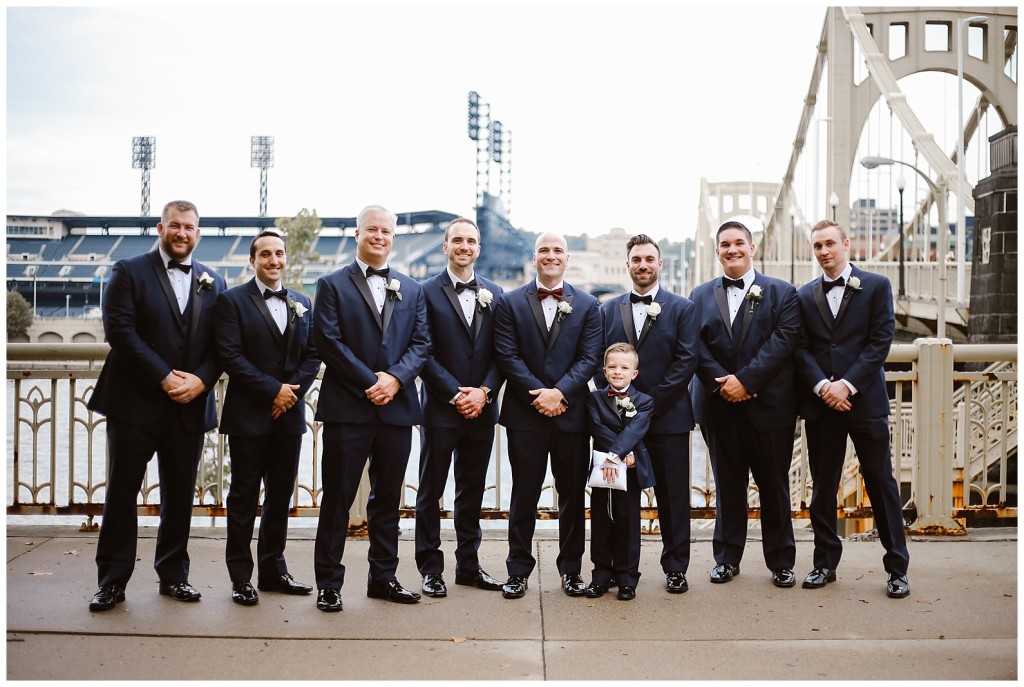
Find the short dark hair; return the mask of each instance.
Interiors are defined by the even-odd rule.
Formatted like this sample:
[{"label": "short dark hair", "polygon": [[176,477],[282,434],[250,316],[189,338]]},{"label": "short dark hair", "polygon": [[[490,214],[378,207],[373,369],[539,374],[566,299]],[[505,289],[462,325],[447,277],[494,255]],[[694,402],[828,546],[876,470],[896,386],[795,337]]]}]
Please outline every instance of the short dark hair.
[{"label": "short dark hair", "polygon": [[192,212],[196,215],[198,224],[199,213],[195,204],[186,200],[174,200],[167,203],[162,210],[161,219],[161,223],[166,223],[168,219],[169,213],[172,208],[181,212]]},{"label": "short dark hair", "polygon": [[452,226],[458,223],[467,223],[474,227],[478,235],[478,239],[480,239],[480,230],[473,220],[463,217],[458,217],[450,222],[446,228],[443,239],[445,243],[449,240],[449,231]]},{"label": "short dark hair", "polygon": [[811,230],[811,234],[817,231],[831,227],[835,227],[840,234],[843,240],[847,240],[847,235],[840,225],[834,221],[826,219],[820,221],[813,226]]},{"label": "short dark hair", "polygon": [[265,237],[273,237],[280,238],[284,243],[284,236],[278,231],[270,229],[265,229],[256,235],[252,240],[250,244],[250,259],[254,259],[256,252],[256,245],[258,240]]},{"label": "short dark hair", "polygon": [[656,248],[659,258],[661,257],[660,247],[657,242],[647,235],[645,234],[638,234],[631,237],[626,244],[627,258],[633,246],[640,245],[652,245]]},{"label": "short dark hair", "polygon": [[718,242],[720,234],[724,231],[730,229],[739,229],[745,233],[749,242],[753,244],[752,234],[750,230],[741,222],[734,220],[730,220],[722,224],[718,229],[716,233],[716,243]]},{"label": "short dark hair", "polygon": [[635,366],[638,367],[639,363],[639,357],[635,347],[628,343],[624,342],[619,342],[609,345],[604,354],[603,363],[607,365],[608,356],[613,353],[619,353],[632,354]]}]

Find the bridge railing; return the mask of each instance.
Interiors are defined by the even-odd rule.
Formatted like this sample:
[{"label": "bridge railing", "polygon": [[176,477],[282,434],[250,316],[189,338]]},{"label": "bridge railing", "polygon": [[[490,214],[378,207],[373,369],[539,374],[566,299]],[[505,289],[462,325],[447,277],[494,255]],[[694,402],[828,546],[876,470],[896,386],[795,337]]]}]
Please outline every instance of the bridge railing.
[{"label": "bridge railing", "polygon": [[[888,358],[886,375],[892,391],[891,436],[895,473],[905,495],[905,516],[920,528],[950,532],[963,531],[955,517],[1016,518],[1016,514],[1017,354],[1015,345],[953,345],[946,340],[922,339],[913,344],[894,344]],[[7,511],[9,515],[82,515],[90,519],[102,513],[107,471],[105,419],[85,407],[109,347],[105,344],[7,344],[8,472]],[[214,430],[207,434],[196,492],[194,515],[223,516],[230,477],[230,457],[227,439]],[[321,495],[321,424],[312,420],[319,394],[319,380],[306,398],[309,422],[293,499],[293,516],[317,517]],[[691,518],[714,519],[715,488],[699,431],[691,434]],[[506,519],[511,482],[504,430],[498,426],[483,517]],[[872,516],[851,444],[840,492],[840,518],[860,518]],[[812,488],[801,425],[797,428],[791,474],[793,517],[805,518]],[[159,514],[159,488],[156,465],[152,460],[138,500],[139,515]],[[415,430],[401,514],[413,516],[420,436]],[[558,495],[549,479],[537,517],[555,518]],[[364,521],[368,484],[365,479],[352,511],[352,523]],[[657,516],[657,502],[651,489],[644,496],[644,516],[652,525]],[[451,518],[452,480],[442,502],[442,516]],[[750,490],[751,517],[759,517],[757,492]],[[216,389],[219,404],[228,381],[223,377]]]}]

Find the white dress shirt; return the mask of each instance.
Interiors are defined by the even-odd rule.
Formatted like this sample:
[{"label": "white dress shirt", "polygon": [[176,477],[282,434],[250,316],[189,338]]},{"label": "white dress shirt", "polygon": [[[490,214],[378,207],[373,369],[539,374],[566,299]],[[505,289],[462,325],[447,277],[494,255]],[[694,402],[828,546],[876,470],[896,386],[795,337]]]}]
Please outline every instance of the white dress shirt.
[{"label": "white dress shirt", "polygon": [[[540,301],[543,311],[547,328],[549,330],[553,324],[559,301],[552,296],[549,296]],[[549,290],[564,289],[564,281],[561,281]],[[547,288],[540,283],[539,280],[535,280],[537,288]]]},{"label": "white dress shirt", "polygon": [[[265,302],[280,332],[284,333],[287,325],[288,309],[287,302],[276,297],[265,298]],[[280,289],[274,289],[262,282],[259,278],[254,278],[261,294],[265,294],[267,290],[274,291]]]},{"label": "white dress shirt", "polygon": [[[177,268],[167,268],[168,263],[173,259],[165,252],[161,245],[159,252],[164,265],[167,269],[167,273],[178,304],[180,313],[184,313],[188,303],[192,278],[191,273],[187,273]],[[192,260],[191,255],[180,261],[175,261],[185,265],[192,266]]]},{"label": "white dress shirt", "polygon": [[[468,324],[472,327],[475,309],[477,293],[469,289],[464,289],[461,294],[457,294],[462,310]],[[452,282],[453,287],[462,282],[476,280],[475,272],[470,276],[469,280],[463,280],[459,278],[452,272],[450,268],[446,268],[448,275]]]},{"label": "white dress shirt", "polygon": [[[832,288],[825,296],[833,316],[837,316],[846,289],[845,285],[843,288]],[[848,263],[839,277],[843,278],[847,285],[852,271],[852,265]],[[857,389],[848,380],[840,379],[850,390],[851,396],[857,393]],[[814,393],[819,395],[821,387],[827,382],[831,380],[822,379],[814,386]],[[835,280],[827,278],[827,275],[823,275],[823,282],[830,282]]]},{"label": "white dress shirt", "polygon": [[[648,316],[646,308],[649,307],[643,302],[631,303],[634,328],[637,339],[639,339],[640,334]],[[642,295],[651,297],[653,302],[660,290],[660,285],[656,283],[648,293]],[[640,295],[634,288],[630,293]]]},{"label": "white dress shirt", "polygon": [[729,324],[731,325],[735,318],[751,286],[753,285],[756,273],[755,269],[752,267],[742,278],[744,285],[742,289],[732,286],[726,287],[726,291],[729,308]]},{"label": "white dress shirt", "polygon": [[[382,276],[375,274],[370,276],[366,279],[379,314],[381,313],[384,305],[386,294],[386,281]],[[365,277],[369,265],[356,258],[357,265]],[[387,263],[378,269],[388,268]]]}]

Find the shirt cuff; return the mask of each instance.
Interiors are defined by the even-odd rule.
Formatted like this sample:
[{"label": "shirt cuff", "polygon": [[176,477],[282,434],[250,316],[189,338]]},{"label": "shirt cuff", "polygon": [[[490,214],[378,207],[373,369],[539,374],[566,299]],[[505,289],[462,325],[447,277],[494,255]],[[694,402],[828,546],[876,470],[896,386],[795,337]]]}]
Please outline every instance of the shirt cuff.
[{"label": "shirt cuff", "polygon": [[815,395],[820,395],[820,391],[822,387],[829,380],[823,379],[814,386],[813,391]]},{"label": "shirt cuff", "polygon": [[850,394],[851,396],[856,394],[858,392],[855,386],[846,379],[839,380],[844,383],[849,389],[851,393]]}]

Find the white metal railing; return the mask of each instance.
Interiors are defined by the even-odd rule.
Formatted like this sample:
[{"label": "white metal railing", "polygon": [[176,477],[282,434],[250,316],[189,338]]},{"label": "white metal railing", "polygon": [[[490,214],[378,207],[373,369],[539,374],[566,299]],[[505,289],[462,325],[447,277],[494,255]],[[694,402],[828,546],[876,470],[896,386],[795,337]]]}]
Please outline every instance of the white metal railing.
[{"label": "white metal railing", "polygon": [[[961,526],[952,519],[974,513],[1000,518],[1016,518],[1016,485],[1008,478],[1017,447],[1016,345],[953,345],[946,340],[921,339],[913,344],[894,344],[888,358],[886,376],[891,386],[894,472],[908,496],[905,511],[916,518],[916,526],[929,530],[956,531]],[[105,344],[8,344],[8,514],[100,515],[102,511],[107,466],[105,420],[85,407],[109,347]],[[196,515],[222,515],[231,466],[227,440],[214,429],[207,435],[193,509]],[[321,426],[312,420],[319,391],[317,382],[307,397],[309,422],[293,502],[293,515],[313,517],[319,514]],[[485,517],[507,518],[510,477],[504,430],[498,426],[488,488],[484,500]],[[691,518],[714,518],[714,485],[698,431],[692,434]],[[798,426],[791,474],[793,516],[806,518],[811,486],[802,431]],[[840,495],[842,517],[871,517],[851,444]],[[154,515],[159,512],[159,487],[156,466],[151,464],[139,498],[139,514]],[[415,431],[402,507],[404,516],[413,515],[420,434]],[[549,481],[537,517],[553,518],[558,497]],[[364,520],[368,485],[364,484],[353,510],[353,524]],[[657,518],[657,504],[652,490],[646,491],[644,502],[646,520]],[[954,363],[995,363],[983,369],[954,371]],[[447,518],[453,495],[451,483],[441,505]],[[751,515],[758,515],[756,490],[751,490]],[[223,377],[216,390],[219,403],[227,382]]]}]

